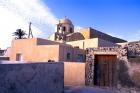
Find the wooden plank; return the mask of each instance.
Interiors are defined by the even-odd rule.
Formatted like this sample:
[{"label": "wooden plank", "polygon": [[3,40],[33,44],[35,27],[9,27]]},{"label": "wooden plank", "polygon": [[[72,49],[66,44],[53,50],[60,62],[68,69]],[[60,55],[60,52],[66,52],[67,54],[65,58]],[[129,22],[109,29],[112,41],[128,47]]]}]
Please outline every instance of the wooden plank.
[{"label": "wooden plank", "polygon": [[113,86],[115,84],[114,81],[114,77],[116,73],[116,56],[114,55],[99,55],[95,56],[96,61],[95,59],[95,61],[99,64],[98,65],[95,70],[100,71],[96,73],[97,75],[96,79],[97,81],[97,85],[102,86]]}]

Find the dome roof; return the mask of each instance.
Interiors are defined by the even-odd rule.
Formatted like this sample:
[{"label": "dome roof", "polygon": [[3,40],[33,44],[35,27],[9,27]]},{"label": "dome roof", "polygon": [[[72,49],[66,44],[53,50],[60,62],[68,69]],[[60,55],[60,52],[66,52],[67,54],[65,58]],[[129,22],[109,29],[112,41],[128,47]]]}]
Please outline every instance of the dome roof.
[{"label": "dome roof", "polygon": [[65,17],[61,19],[60,18],[59,23],[64,24],[72,24],[71,20],[69,20],[69,19]]}]

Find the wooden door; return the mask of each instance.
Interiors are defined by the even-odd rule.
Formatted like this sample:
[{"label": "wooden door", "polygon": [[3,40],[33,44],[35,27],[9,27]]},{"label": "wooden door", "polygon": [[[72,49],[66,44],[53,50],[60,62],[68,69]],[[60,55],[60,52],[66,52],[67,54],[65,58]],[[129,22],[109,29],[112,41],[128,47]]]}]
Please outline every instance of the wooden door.
[{"label": "wooden door", "polygon": [[116,70],[116,56],[114,55],[97,55],[95,56],[94,71],[94,85],[101,86],[114,86],[115,84]]}]

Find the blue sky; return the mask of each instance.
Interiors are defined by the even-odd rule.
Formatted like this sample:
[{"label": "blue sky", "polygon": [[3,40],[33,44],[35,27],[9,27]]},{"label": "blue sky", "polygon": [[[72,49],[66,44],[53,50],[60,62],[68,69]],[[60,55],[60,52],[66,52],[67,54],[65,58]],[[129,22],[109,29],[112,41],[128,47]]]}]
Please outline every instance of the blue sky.
[{"label": "blue sky", "polygon": [[12,35],[13,32],[20,28],[28,33],[28,28],[30,20],[32,23],[32,30],[35,38],[36,37],[46,38],[50,35],[54,33],[55,29],[55,25],[58,20],[58,19],[62,18],[66,16],[70,19],[71,19],[76,28],[79,27],[91,27],[103,32],[107,33],[111,35],[125,39],[129,41],[135,41],[140,40],[140,0],[0,0],[0,32],[1,30],[0,39],[0,48],[5,48],[10,46],[11,45],[11,41],[14,37]]},{"label": "blue sky", "polygon": [[69,18],[73,21],[74,25],[82,27],[89,27],[89,26],[106,33],[131,41],[132,40],[140,40],[140,0],[43,0],[44,3],[50,8],[53,13],[53,14],[57,16],[57,18],[63,18],[61,17],[66,16]]}]

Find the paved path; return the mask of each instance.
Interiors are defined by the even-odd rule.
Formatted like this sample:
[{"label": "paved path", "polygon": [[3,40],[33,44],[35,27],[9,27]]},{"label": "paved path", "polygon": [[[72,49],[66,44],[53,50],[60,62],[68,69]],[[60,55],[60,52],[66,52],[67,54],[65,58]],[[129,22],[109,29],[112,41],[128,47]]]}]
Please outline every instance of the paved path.
[{"label": "paved path", "polygon": [[65,92],[63,93],[118,93],[111,90],[103,89],[102,89],[94,87],[65,87]]}]

